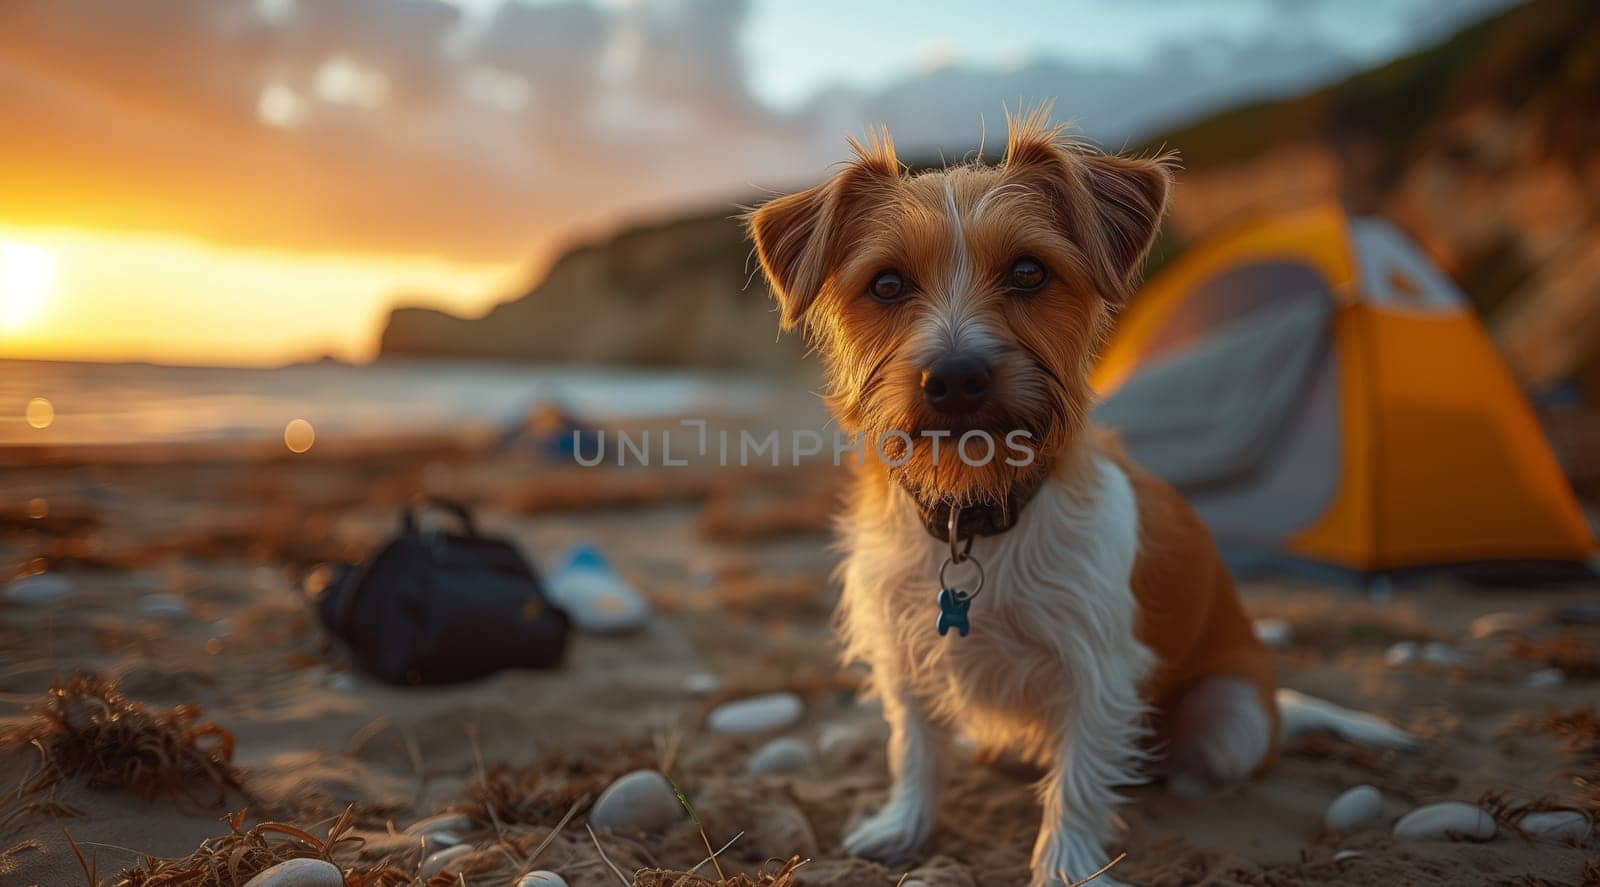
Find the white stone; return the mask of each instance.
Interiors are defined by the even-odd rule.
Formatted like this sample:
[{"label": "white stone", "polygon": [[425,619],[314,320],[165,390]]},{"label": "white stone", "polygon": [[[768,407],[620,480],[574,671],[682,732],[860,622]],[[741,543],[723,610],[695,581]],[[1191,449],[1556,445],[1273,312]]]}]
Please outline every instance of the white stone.
[{"label": "white stone", "polygon": [[808,770],[814,765],[815,759],[810,747],[802,740],[792,737],[780,737],[767,743],[753,753],[747,764],[746,772],[752,775],[792,773]]},{"label": "white stone", "polygon": [[1385,654],[1385,662],[1392,667],[1411,663],[1419,659],[1421,650],[1420,646],[1412,641],[1400,641],[1390,646]]},{"label": "white stone", "polygon": [[438,830],[421,835],[424,853],[428,854],[463,843],[464,839],[460,834],[447,830]]},{"label": "white stone", "polygon": [[1429,642],[1421,648],[1421,657],[1423,661],[1431,665],[1442,667],[1465,667],[1474,661],[1471,655],[1446,644],[1435,642]]},{"label": "white stone", "polygon": [[630,832],[651,832],[661,830],[680,820],[686,814],[670,784],[662,774],[653,770],[636,770],[620,777],[603,791],[596,801],[590,815],[592,826]]},{"label": "white stone", "polygon": [[419,871],[419,879],[425,882],[431,879],[434,875],[447,870],[456,862],[474,850],[471,846],[462,844],[437,851],[427,856],[424,860]]},{"label": "white stone", "polygon": [[516,882],[515,887],[568,887],[567,882],[558,874],[548,871],[534,871],[525,875]]},{"label": "white stone", "polygon": [[1396,822],[1393,828],[1393,836],[1397,838],[1460,838],[1477,841],[1488,841],[1497,834],[1497,827],[1491,815],[1479,808],[1467,803],[1451,801],[1426,805],[1413,810]]},{"label": "white stone", "polygon": [[1265,645],[1272,648],[1283,648],[1288,646],[1292,640],[1293,634],[1292,628],[1289,623],[1281,619],[1269,618],[1263,618],[1254,620],[1254,631],[1257,638]]},{"label": "white stone", "polygon": [[1334,831],[1346,831],[1369,820],[1379,813],[1382,803],[1381,793],[1372,785],[1360,785],[1343,792],[1328,807],[1323,820],[1325,828]]},{"label": "white stone", "polygon": [[1563,684],[1565,680],[1565,674],[1561,669],[1552,667],[1538,670],[1529,675],[1525,680],[1524,685],[1530,688],[1541,689],[1557,687]]},{"label": "white stone", "polygon": [[1584,814],[1575,810],[1533,811],[1524,815],[1518,822],[1519,827],[1533,838],[1551,843],[1565,843],[1571,841],[1584,841],[1591,832],[1590,822]]},{"label": "white stone", "polygon": [[1361,851],[1350,849],[1336,851],[1332,858],[1334,862],[1341,862],[1362,857],[1364,855]]},{"label": "white stone", "polygon": [[844,755],[857,745],[863,742],[867,736],[867,732],[857,724],[849,723],[836,723],[825,726],[817,736],[817,748],[822,758],[829,759]]},{"label": "white stone", "polygon": [[684,690],[693,696],[702,696],[716,692],[722,688],[723,682],[719,676],[708,672],[694,672],[684,678]]},{"label": "white stone", "polygon": [[471,817],[463,813],[445,813],[421,819],[405,829],[403,833],[407,835],[424,835],[435,832],[442,831],[459,832],[469,830],[473,827],[474,823]]},{"label": "white stone", "polygon": [[324,860],[303,858],[285,861],[260,872],[246,883],[246,887],[345,887],[344,876],[338,867]]},{"label": "white stone", "polygon": [[5,587],[4,596],[7,600],[30,605],[43,605],[59,602],[71,594],[74,586],[70,580],[54,574],[41,573],[17,579]]},{"label": "white stone", "polygon": [[713,732],[727,734],[742,734],[763,732],[785,728],[798,721],[803,709],[803,703],[796,694],[787,691],[729,702],[718,707],[708,715],[708,727]]},{"label": "white stone", "polygon": [[186,617],[189,613],[189,608],[185,601],[177,595],[166,593],[154,593],[143,596],[139,601],[138,608],[143,614],[165,617]]}]

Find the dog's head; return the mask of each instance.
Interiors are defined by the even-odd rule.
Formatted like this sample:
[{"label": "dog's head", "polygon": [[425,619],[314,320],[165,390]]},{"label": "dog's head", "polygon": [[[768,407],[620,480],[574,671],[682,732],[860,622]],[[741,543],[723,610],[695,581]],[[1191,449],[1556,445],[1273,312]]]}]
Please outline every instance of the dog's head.
[{"label": "dog's head", "polygon": [[[853,146],[856,157],[820,186],[769,201],[748,215],[748,225],[764,270],[779,303],[783,328],[804,328],[825,361],[828,403],[846,431],[864,433],[870,451],[878,442],[903,482],[925,500],[1000,501],[1024,472],[1037,471],[1083,428],[1092,396],[1088,376],[1113,312],[1130,294],[1165,209],[1173,159],[1133,159],[1103,154],[1068,140],[1043,110],[1010,119],[1007,151],[1000,165],[969,164],[911,176],[901,168],[886,132]],[[955,447],[965,433],[969,438],[962,455]]]}]

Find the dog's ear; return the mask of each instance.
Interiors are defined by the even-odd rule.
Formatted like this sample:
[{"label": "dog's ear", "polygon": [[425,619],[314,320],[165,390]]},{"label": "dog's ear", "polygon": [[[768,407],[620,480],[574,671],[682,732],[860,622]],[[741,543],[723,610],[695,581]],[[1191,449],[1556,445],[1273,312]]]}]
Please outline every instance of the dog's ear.
[{"label": "dog's ear", "polygon": [[779,305],[781,329],[788,330],[796,326],[820,294],[840,256],[844,228],[864,200],[895,181],[902,172],[887,133],[874,131],[865,143],[849,141],[857,157],[827,181],[810,189],[770,200],[746,215],[746,224],[764,272]]},{"label": "dog's ear", "polygon": [[1119,302],[1128,299],[1139,286],[1144,261],[1158,234],[1167,208],[1173,172],[1177,165],[1176,156],[1168,154],[1148,159],[1086,153],[1079,155],[1083,179],[1094,203],[1103,241],[1102,274],[1107,296]]},{"label": "dog's ear", "polygon": [[1005,168],[1014,175],[1030,177],[1054,194],[1070,236],[1087,255],[1088,271],[1105,298],[1118,302],[1126,300],[1138,286],[1144,258],[1153,244],[1166,210],[1173,173],[1179,165],[1176,155],[1166,154],[1151,158],[1133,158],[1101,153],[1065,137],[1066,125],[1049,123],[1049,106],[1042,106],[1029,113],[1010,116]]}]

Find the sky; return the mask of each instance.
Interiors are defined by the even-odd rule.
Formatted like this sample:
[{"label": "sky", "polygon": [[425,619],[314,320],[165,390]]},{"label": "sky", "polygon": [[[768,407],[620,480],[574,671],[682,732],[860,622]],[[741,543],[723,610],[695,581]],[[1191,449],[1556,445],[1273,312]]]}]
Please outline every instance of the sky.
[{"label": "sky", "polygon": [[471,315],[524,290],[562,248],[633,220],[735,203],[813,180],[843,154],[843,137],[886,121],[906,152],[961,154],[1001,120],[1003,104],[1055,99],[1058,112],[1109,148],[1231,103],[1304,90],[1438,39],[1507,0],[1037,0],[897,3],[862,0],[568,0],[6,0],[0,13],[0,356],[266,365],[326,355],[367,360],[392,304],[428,304]]}]

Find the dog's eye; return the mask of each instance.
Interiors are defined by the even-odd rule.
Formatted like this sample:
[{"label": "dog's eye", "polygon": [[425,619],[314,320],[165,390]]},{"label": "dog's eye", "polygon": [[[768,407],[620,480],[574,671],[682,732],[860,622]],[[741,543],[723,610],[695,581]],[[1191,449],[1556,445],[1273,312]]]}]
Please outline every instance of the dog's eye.
[{"label": "dog's eye", "polygon": [[887,303],[899,300],[906,293],[907,288],[900,274],[893,270],[881,272],[874,278],[869,288],[870,295],[878,301]]},{"label": "dog's eye", "polygon": [[1048,276],[1044,266],[1040,261],[1030,256],[1024,256],[1015,261],[1009,272],[1009,284],[1014,290],[1025,293],[1029,293],[1039,290],[1044,284]]}]

